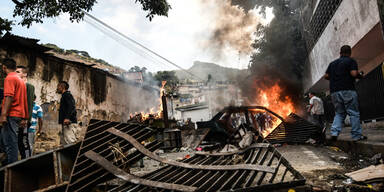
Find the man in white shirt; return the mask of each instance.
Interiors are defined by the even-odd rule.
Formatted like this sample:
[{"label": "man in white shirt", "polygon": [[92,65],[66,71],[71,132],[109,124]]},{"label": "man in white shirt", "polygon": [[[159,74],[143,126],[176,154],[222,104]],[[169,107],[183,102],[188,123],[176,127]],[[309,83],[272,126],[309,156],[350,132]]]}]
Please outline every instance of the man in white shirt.
[{"label": "man in white shirt", "polygon": [[321,134],[321,140],[326,138],[325,137],[324,114],[324,108],[323,101],[318,97],[313,94],[315,93],[310,92],[309,95],[310,100],[309,101],[310,107],[309,105],[308,111],[311,115],[316,125],[319,126]]}]

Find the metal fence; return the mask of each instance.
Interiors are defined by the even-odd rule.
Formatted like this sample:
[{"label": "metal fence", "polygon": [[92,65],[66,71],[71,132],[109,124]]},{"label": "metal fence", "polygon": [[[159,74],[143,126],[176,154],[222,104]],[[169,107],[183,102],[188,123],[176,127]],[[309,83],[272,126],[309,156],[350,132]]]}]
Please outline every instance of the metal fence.
[{"label": "metal fence", "polygon": [[375,119],[384,119],[384,88],[383,67],[381,63],[379,66],[365,76],[365,78],[359,81],[356,85],[357,92],[358,92],[360,108],[361,116],[361,120],[364,121]]},{"label": "metal fence", "polygon": [[342,1],[343,0],[321,0],[317,6],[317,7],[308,25],[310,33],[310,35],[307,39],[308,48],[311,50],[318,40],[337,10]]}]

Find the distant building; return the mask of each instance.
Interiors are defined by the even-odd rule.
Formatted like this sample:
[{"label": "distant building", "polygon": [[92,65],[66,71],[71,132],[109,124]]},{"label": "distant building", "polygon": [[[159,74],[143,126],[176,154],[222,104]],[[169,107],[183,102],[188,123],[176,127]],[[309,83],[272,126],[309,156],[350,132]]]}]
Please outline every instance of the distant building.
[{"label": "distant building", "polygon": [[180,118],[178,119],[185,120],[185,121],[189,118],[191,118],[192,122],[206,121],[210,120],[209,112],[209,108],[207,104],[208,103],[200,103],[196,104],[188,105],[176,108],[176,116]]},{"label": "distant building", "polygon": [[[193,83],[189,82],[178,85],[178,97],[173,99],[173,108],[175,112],[174,117],[177,119],[184,119],[185,121],[189,114],[193,114],[196,110],[193,106],[198,106],[202,103],[208,107],[208,114],[203,115],[208,115],[208,119],[212,118],[218,112],[223,109],[223,108],[232,104],[237,105],[242,104],[239,89],[235,85],[228,82],[225,83],[221,82],[212,82],[208,84],[204,83]],[[192,106],[193,112],[187,112],[183,113],[184,117],[182,118],[180,112],[184,107],[188,108]]]},{"label": "distant building", "polygon": [[[70,90],[76,101],[76,105],[78,122],[84,126],[88,125],[90,119],[97,119],[122,122],[126,122],[129,118],[129,114],[139,111],[143,111],[154,106],[158,103],[158,98],[157,94],[159,90],[151,87],[146,87],[112,74],[103,68],[79,59],[62,55],[52,53],[50,48],[37,44],[39,40],[26,38],[6,33],[0,40],[0,59],[7,57],[13,58],[18,64],[29,68],[30,74],[27,80],[35,86],[36,102],[41,105],[44,111],[44,127],[42,131],[46,133],[52,140],[52,145],[46,146],[52,148],[59,144],[56,138],[61,127],[58,123],[58,107],[61,96],[56,93],[57,84],[62,80],[67,81],[70,85]],[[3,87],[3,80],[4,76],[0,76],[0,87]]]}]

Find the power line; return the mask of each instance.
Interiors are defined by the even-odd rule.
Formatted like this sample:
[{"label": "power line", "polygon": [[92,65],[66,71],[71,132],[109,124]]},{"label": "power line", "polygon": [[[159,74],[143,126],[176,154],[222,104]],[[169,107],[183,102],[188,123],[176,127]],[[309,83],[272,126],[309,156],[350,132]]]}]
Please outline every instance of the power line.
[{"label": "power line", "polygon": [[160,63],[166,65],[166,64],[160,61],[153,56],[129,44],[124,41],[122,42],[120,37],[116,34],[113,34],[109,31],[103,27],[95,23],[93,23],[93,20],[89,19],[87,18],[89,17],[85,17],[84,20],[89,24],[102,32],[119,43],[131,50],[135,53],[141,56],[145,59],[155,64]]},{"label": "power line", "polygon": [[170,64],[178,68],[186,73],[199,79],[202,80],[201,78],[186,70],[180,66],[169,60],[157,53],[148,48],[131,38],[118,31],[112,27],[95,17],[88,13],[84,11],[83,11],[85,15],[89,17],[95,21],[99,23],[103,26],[112,31],[116,33],[127,40],[149,52],[154,55],[160,58]]}]

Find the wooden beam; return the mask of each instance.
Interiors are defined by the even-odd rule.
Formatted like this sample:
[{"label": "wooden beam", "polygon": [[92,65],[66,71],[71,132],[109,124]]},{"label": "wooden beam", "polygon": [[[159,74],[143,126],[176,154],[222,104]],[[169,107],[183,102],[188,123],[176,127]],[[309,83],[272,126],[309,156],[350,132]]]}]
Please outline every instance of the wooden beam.
[{"label": "wooden beam", "polygon": [[94,161],[99,165],[117,177],[131,183],[136,184],[165,189],[169,190],[184,191],[195,191],[198,189],[195,187],[176,184],[173,184],[162,182],[155,181],[144,179],[128,173],[119,168],[109,161],[98,154],[92,151],[89,151],[85,153],[86,157]]},{"label": "wooden beam", "polygon": [[163,158],[153,153],[147,149],[142,145],[134,138],[133,137],[114,128],[111,128],[107,130],[107,131],[112,134],[122,138],[126,140],[130,143],[139,151],[150,158],[159,162],[175,166],[189,169],[212,170],[218,171],[235,170],[251,170],[272,173],[274,173],[276,169],[273,167],[266,166],[260,165],[247,164],[225,165],[198,165],[185,163],[171,160]]},{"label": "wooden beam", "polygon": [[240,150],[238,150],[230,152],[196,152],[194,153],[198,155],[215,156],[232,155],[246,152],[247,150],[255,148],[265,148],[270,147],[270,144],[268,143],[256,143],[244,149]]}]

